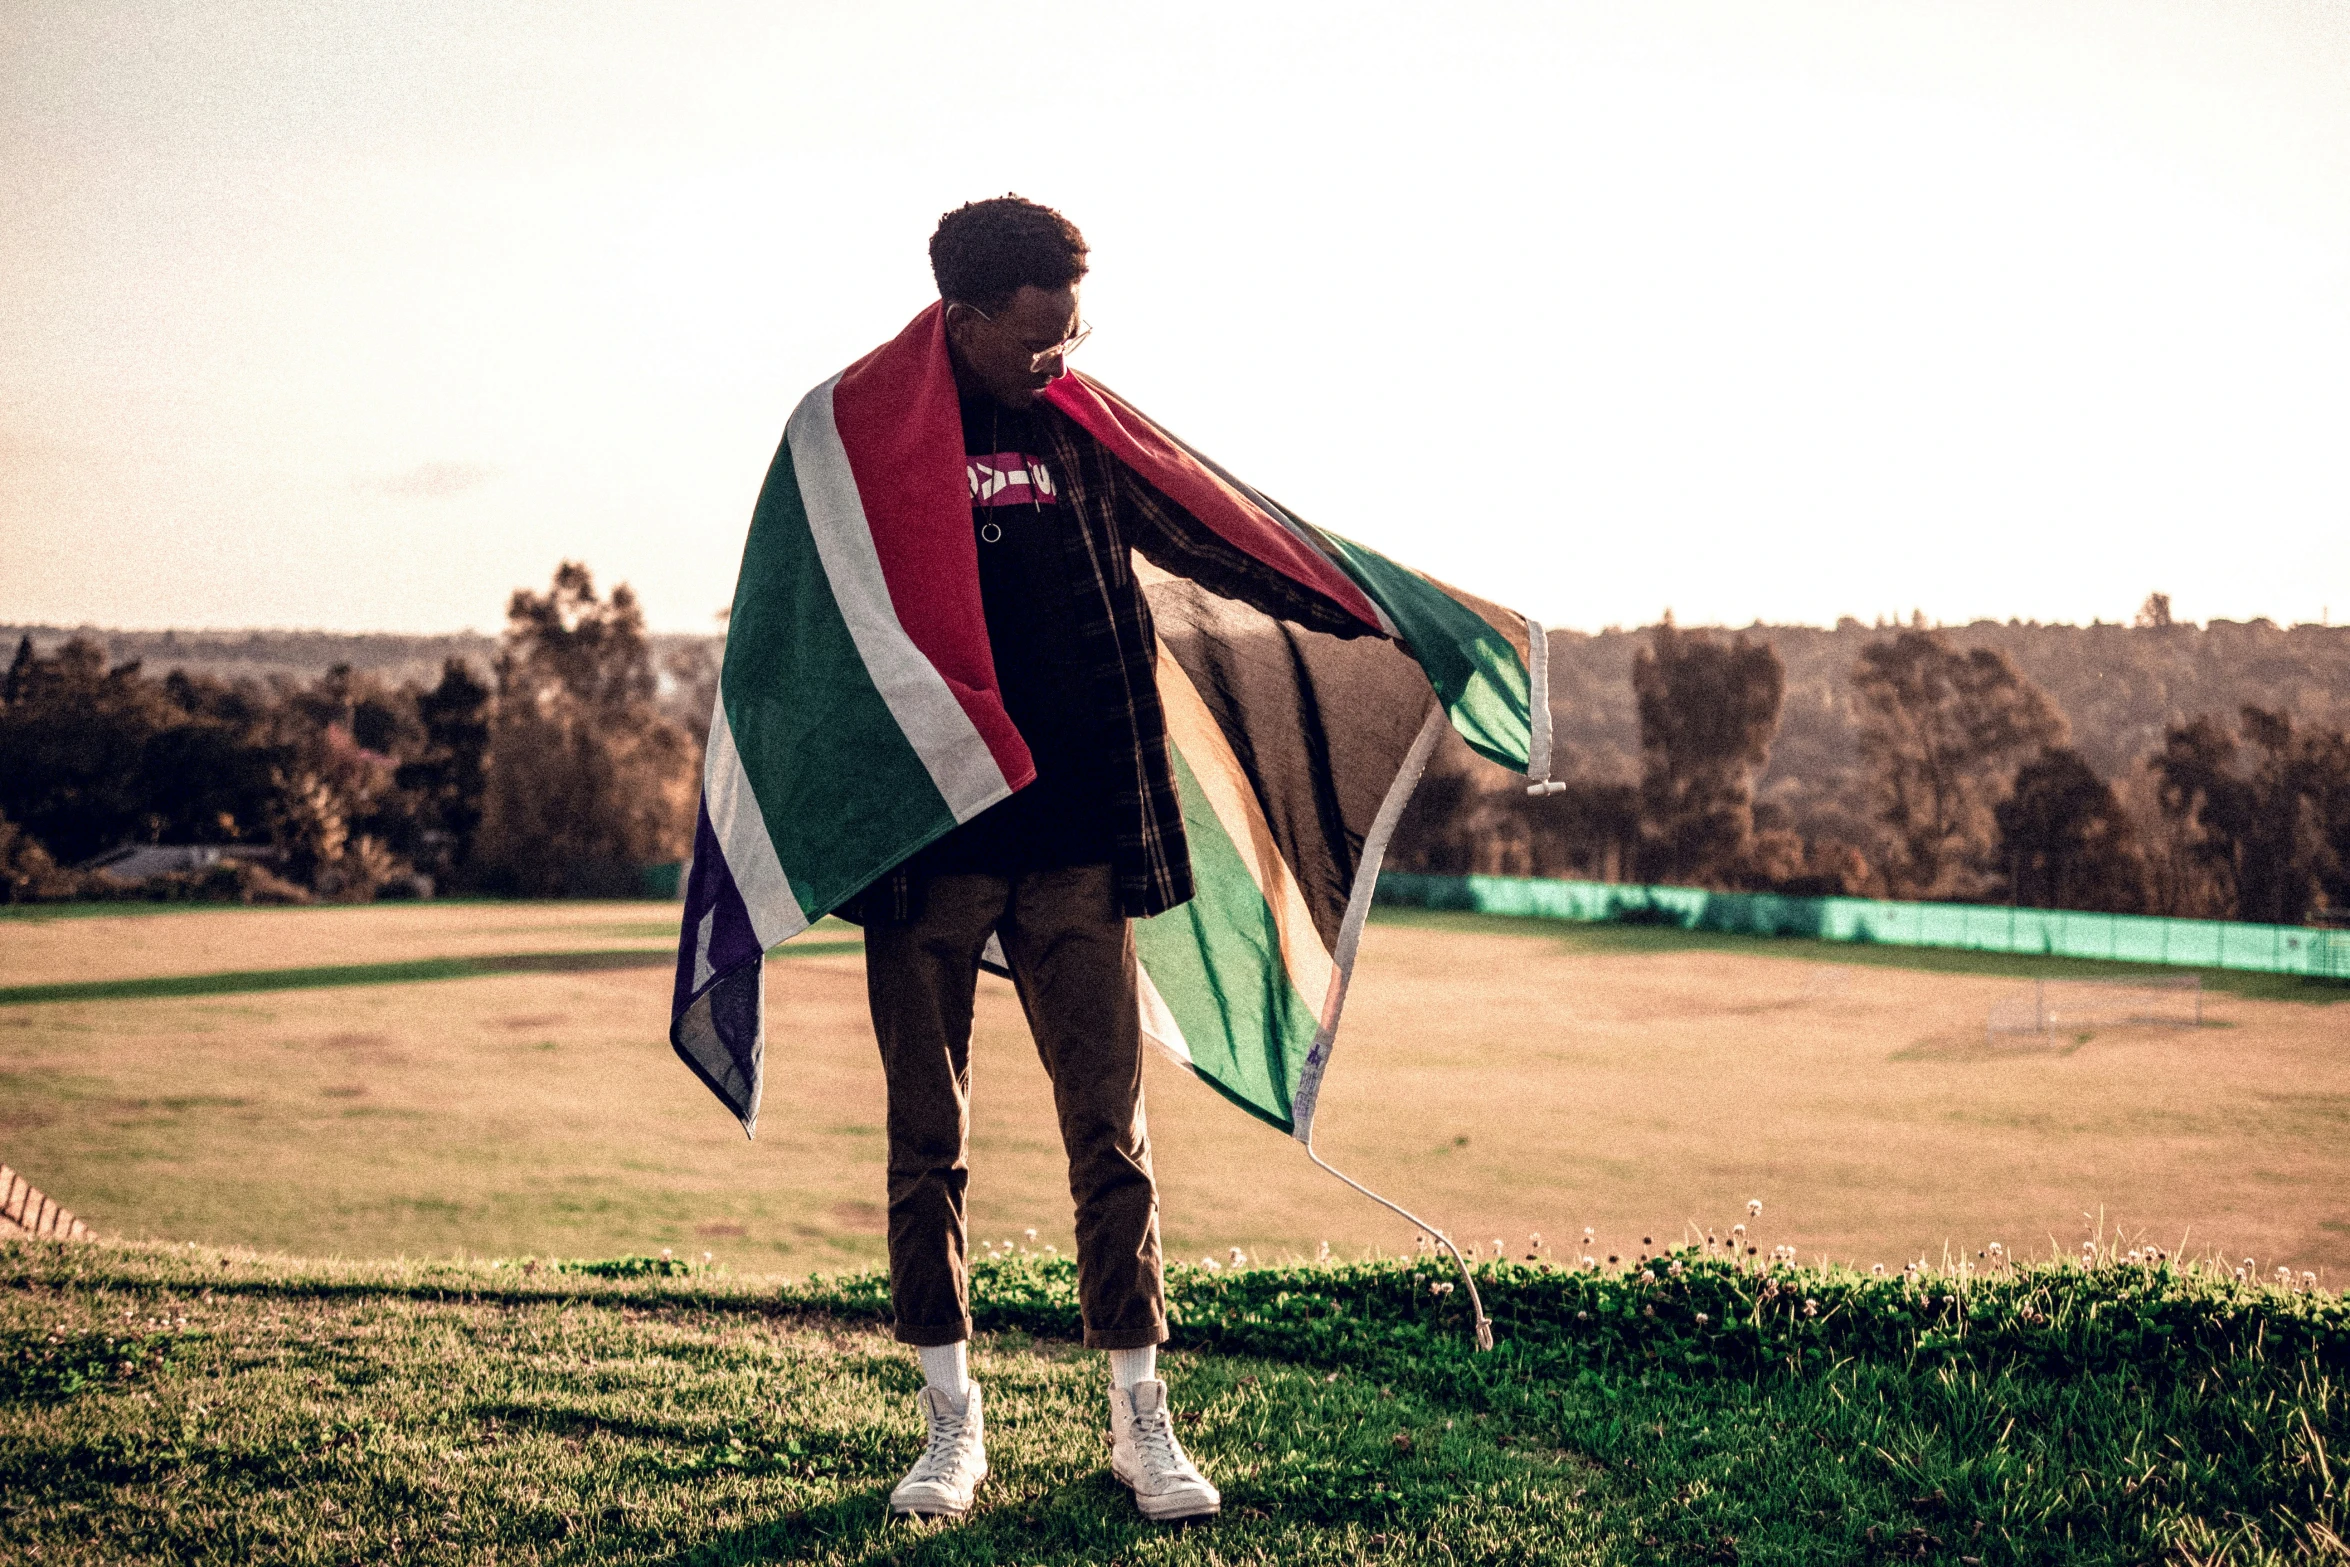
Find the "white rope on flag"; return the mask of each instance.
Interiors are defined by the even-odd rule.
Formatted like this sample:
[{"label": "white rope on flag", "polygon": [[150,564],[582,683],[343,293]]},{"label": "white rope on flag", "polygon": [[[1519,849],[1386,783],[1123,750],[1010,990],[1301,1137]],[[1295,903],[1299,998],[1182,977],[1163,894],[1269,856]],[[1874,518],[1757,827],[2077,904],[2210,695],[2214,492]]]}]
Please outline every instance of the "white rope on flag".
[{"label": "white rope on flag", "polygon": [[1475,1343],[1479,1351],[1492,1350],[1494,1342],[1491,1324],[1483,1310],[1480,1296],[1464,1257],[1446,1233],[1360,1183],[1321,1159],[1314,1149],[1310,1129],[1305,1145],[1309,1158],[1318,1166],[1361,1194],[1406,1219],[1422,1231],[1431,1235],[1454,1256],[1472,1307]]}]

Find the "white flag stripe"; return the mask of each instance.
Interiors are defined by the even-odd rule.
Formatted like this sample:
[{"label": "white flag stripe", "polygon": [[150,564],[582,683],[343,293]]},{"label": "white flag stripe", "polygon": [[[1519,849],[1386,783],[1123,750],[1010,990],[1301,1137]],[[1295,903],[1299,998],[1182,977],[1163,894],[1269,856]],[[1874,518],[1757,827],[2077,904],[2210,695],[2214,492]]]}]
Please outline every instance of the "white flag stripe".
[{"label": "white flag stripe", "polygon": [[958,821],[969,819],[1012,792],[992,754],[942,676],[910,639],[896,614],[834,416],[833,397],[837,374],[809,393],[790,417],[786,435],[809,524],[834,597],[870,678]]},{"label": "white flag stripe", "polygon": [[1190,1070],[1196,1070],[1191,1052],[1177,1020],[1145,968],[1137,964],[1140,1030],[1145,1040],[1174,1062]]},{"label": "white flag stripe", "polygon": [[779,861],[735,742],[722,697],[714,709],[704,774],[705,803],[728,870],[734,880],[763,950],[804,930],[810,924]]}]

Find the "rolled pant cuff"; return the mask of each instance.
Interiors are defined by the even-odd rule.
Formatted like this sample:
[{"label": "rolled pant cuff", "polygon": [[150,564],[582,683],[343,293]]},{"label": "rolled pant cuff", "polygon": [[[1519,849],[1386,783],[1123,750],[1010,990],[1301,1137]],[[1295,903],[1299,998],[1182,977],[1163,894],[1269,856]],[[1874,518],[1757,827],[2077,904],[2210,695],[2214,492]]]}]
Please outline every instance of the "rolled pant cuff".
[{"label": "rolled pant cuff", "polygon": [[1109,1330],[1086,1329],[1083,1339],[1085,1346],[1092,1349],[1109,1350],[1134,1349],[1153,1346],[1166,1342],[1169,1335],[1164,1323],[1145,1327]]},{"label": "rolled pant cuff", "polygon": [[893,1336],[897,1342],[920,1348],[941,1347],[969,1340],[973,1335],[972,1319],[965,1317],[960,1322],[940,1325],[893,1324]]}]

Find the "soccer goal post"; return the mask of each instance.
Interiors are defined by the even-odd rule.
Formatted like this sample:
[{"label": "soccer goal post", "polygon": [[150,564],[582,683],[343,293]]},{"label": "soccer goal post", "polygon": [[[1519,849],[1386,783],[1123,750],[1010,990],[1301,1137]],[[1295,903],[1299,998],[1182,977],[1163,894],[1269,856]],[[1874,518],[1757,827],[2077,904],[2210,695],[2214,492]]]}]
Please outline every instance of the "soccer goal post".
[{"label": "soccer goal post", "polygon": [[2058,1031],[2127,1026],[2199,1028],[2203,1023],[2202,983],[2199,974],[2150,976],[2141,980],[2036,980],[2029,988],[2001,997],[1988,1011],[1986,1039],[1994,1044],[2002,1036],[2037,1035],[2052,1044]]}]

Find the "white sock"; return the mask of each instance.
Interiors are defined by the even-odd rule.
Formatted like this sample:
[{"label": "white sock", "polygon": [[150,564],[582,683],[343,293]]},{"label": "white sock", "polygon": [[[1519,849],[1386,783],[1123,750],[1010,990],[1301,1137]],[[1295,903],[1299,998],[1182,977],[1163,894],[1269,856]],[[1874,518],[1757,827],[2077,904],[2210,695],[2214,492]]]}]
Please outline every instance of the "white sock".
[{"label": "white sock", "polygon": [[969,1382],[967,1367],[967,1342],[960,1341],[947,1345],[918,1347],[918,1354],[927,1384],[942,1391],[959,1404],[967,1401]]},{"label": "white sock", "polygon": [[1139,1381],[1153,1378],[1155,1374],[1156,1345],[1129,1349],[1112,1349],[1107,1352],[1114,1387],[1122,1391],[1131,1391]]}]

